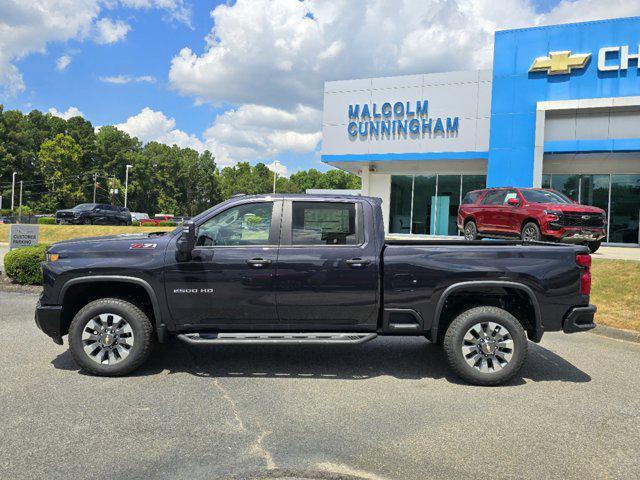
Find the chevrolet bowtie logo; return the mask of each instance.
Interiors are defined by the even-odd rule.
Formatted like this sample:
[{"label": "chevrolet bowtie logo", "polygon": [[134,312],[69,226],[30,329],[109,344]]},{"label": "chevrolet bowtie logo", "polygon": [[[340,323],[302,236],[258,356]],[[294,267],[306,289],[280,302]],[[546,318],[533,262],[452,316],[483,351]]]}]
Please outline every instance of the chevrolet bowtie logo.
[{"label": "chevrolet bowtie logo", "polygon": [[545,72],[549,75],[568,74],[575,68],[576,69],[584,68],[591,55],[592,54],[575,54],[571,55],[571,51],[557,51],[555,52],[550,52],[548,56],[544,57],[537,57],[534,61],[529,70],[529,72]]}]

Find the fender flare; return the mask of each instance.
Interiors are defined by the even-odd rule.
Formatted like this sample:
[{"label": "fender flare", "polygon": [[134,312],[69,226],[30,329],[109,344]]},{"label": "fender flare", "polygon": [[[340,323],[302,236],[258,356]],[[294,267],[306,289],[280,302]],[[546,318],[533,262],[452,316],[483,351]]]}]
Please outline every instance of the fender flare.
[{"label": "fender flare", "polygon": [[522,283],[507,281],[468,281],[452,284],[446,288],[438,300],[431,330],[431,338],[435,341],[438,337],[438,332],[440,317],[446,301],[449,296],[457,291],[469,288],[482,287],[494,287],[511,288],[521,290],[527,294],[534,308],[535,331],[530,339],[535,342],[539,342],[543,333],[539,303],[535,294],[530,287]]},{"label": "fender flare", "polygon": [[156,331],[159,341],[163,342],[166,336],[166,327],[162,321],[161,311],[156,293],[147,281],[137,277],[114,275],[98,275],[94,276],[85,276],[73,278],[67,281],[61,288],[58,298],[58,304],[63,305],[65,295],[70,287],[77,284],[82,284],[104,282],[120,282],[136,284],[143,287],[149,296],[151,300],[154,316]]}]

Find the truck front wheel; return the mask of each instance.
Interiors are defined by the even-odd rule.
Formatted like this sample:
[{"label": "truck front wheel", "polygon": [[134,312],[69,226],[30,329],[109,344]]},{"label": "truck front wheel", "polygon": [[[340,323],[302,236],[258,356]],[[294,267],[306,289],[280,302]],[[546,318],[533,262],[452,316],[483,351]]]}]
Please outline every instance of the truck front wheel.
[{"label": "truck front wheel", "polygon": [[444,339],[444,350],[448,364],[458,376],[469,383],[486,386],[501,384],[513,378],[521,368],[527,356],[527,338],[523,328],[516,318],[505,310],[490,306],[471,308],[456,317],[447,329]]},{"label": "truck front wheel", "polygon": [[154,341],[152,324],[147,315],[133,303],[117,298],[102,298],[89,303],[76,314],[69,328],[69,347],[74,360],[84,371],[101,376],[120,376],[131,372],[139,367],[150,355]]}]

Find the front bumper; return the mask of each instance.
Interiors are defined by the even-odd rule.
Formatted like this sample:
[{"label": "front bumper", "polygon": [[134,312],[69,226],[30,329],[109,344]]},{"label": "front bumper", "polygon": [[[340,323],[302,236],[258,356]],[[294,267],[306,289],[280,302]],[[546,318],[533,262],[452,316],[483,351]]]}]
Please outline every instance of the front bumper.
[{"label": "front bumper", "polygon": [[559,241],[569,243],[573,243],[589,241],[600,241],[606,237],[606,229],[602,228],[576,227],[564,227],[557,229],[547,227],[542,233],[546,236],[555,238]]},{"label": "front bumper", "polygon": [[38,302],[35,313],[35,322],[39,329],[52,338],[55,343],[59,345],[63,344],[62,337],[63,333],[62,306],[56,305],[42,305]]},{"label": "front bumper", "polygon": [[78,225],[82,223],[82,219],[77,217],[64,217],[60,218],[56,218],[56,224],[63,224]]},{"label": "front bumper", "polygon": [[563,331],[566,333],[571,333],[587,331],[595,328],[594,317],[597,309],[595,305],[590,304],[590,305],[582,307],[573,307],[564,318],[563,323]]}]

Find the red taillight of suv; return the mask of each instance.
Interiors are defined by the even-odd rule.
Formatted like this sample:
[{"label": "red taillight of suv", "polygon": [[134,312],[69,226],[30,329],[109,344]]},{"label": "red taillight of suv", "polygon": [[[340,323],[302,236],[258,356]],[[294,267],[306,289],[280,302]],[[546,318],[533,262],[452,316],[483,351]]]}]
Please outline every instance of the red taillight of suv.
[{"label": "red taillight of suv", "polygon": [[584,269],[581,278],[581,294],[586,295],[590,295],[591,285],[591,275],[590,271],[591,265],[591,256],[588,254],[576,254],[576,263]]}]

